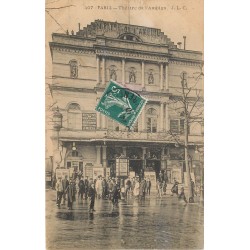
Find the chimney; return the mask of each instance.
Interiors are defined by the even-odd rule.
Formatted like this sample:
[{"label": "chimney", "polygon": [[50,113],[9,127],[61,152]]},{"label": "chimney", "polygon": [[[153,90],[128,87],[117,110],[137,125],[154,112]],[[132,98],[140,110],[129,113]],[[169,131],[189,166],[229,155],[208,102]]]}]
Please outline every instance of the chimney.
[{"label": "chimney", "polygon": [[80,32],[80,23],[78,23],[79,30]]},{"label": "chimney", "polygon": [[183,36],[184,42],[184,51],[186,48],[186,36]]},{"label": "chimney", "polygon": [[181,44],[183,43],[179,42],[176,44],[180,47],[178,48],[181,49]]}]

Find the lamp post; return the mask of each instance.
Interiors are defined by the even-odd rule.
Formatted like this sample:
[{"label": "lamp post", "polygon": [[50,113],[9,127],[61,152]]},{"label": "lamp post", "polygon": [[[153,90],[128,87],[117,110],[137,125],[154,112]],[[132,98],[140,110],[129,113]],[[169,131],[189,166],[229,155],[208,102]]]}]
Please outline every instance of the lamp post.
[{"label": "lamp post", "polygon": [[63,117],[59,110],[58,106],[57,106],[53,114],[53,127],[56,134],[56,145],[54,151],[54,156],[53,158],[55,162],[56,160],[57,166],[58,168],[59,166],[60,162],[61,164],[62,159],[59,159],[59,157],[61,158],[60,146],[59,141],[59,132],[62,127],[62,119]]}]

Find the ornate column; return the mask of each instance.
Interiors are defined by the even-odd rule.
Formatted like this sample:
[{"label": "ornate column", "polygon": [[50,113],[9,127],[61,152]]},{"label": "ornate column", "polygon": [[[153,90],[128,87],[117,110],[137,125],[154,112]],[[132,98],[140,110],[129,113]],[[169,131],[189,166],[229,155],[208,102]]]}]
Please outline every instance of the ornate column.
[{"label": "ornate column", "polygon": [[142,111],[142,117],[141,115],[142,119],[142,131],[145,132],[146,130],[146,126],[145,122],[146,124],[145,117],[145,107]]},{"label": "ornate column", "polygon": [[169,129],[169,114],[168,109],[168,105],[166,102],[165,109],[165,130],[168,131]]},{"label": "ornate column", "polygon": [[127,153],[125,145],[123,148],[122,146],[123,155],[126,156],[128,155],[125,153]]},{"label": "ornate column", "polygon": [[142,147],[142,154],[143,166],[144,170],[146,166],[146,151],[147,147]]},{"label": "ornate column", "polygon": [[[99,129],[101,128],[100,119],[101,118],[100,115],[101,115],[100,112],[96,111],[96,128]],[[97,104],[99,102],[100,98],[97,98]]]},{"label": "ornate column", "polygon": [[106,168],[107,166],[107,159],[106,154],[107,156],[106,152],[107,150],[107,146],[105,145],[103,145],[102,148],[102,159],[103,167]]},{"label": "ornate column", "polygon": [[161,62],[160,67],[160,89],[163,90],[164,89],[163,82],[163,65]]},{"label": "ornate column", "polygon": [[164,147],[162,147],[161,152],[161,170],[166,169],[166,162],[164,158],[164,154],[165,156],[164,151]]},{"label": "ornate column", "polygon": [[96,149],[96,154],[97,152],[96,157],[96,162],[99,166],[101,163],[101,146],[98,146],[97,144]]},{"label": "ornate column", "polygon": [[101,120],[101,128],[106,129],[106,116],[102,114],[100,114],[101,118],[100,116]]},{"label": "ornate column", "polygon": [[169,83],[168,74],[169,76],[168,69],[168,65],[170,64],[166,63],[165,68],[165,88],[167,91],[169,87]]},{"label": "ornate column", "polygon": [[125,59],[122,59],[122,84],[125,84]]},{"label": "ornate column", "polygon": [[145,88],[145,77],[144,79],[145,73],[145,64],[143,60],[142,62],[142,88]]},{"label": "ornate column", "polygon": [[97,65],[97,84],[101,83],[100,82],[100,60],[98,55],[96,59]]},{"label": "ornate column", "polygon": [[103,57],[102,60],[102,84],[105,85],[105,57]]},{"label": "ornate column", "polygon": [[162,101],[160,104],[160,131],[163,131],[164,125],[164,104]]}]

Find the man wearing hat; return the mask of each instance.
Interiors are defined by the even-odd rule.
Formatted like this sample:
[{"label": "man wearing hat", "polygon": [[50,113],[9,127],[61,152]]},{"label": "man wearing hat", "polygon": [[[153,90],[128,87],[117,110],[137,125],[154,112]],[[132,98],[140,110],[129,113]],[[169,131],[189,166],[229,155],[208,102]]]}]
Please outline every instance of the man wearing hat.
[{"label": "man wearing hat", "polygon": [[59,176],[56,184],[57,198],[57,205],[59,209],[60,207],[63,194],[63,189],[62,180],[61,176]]}]

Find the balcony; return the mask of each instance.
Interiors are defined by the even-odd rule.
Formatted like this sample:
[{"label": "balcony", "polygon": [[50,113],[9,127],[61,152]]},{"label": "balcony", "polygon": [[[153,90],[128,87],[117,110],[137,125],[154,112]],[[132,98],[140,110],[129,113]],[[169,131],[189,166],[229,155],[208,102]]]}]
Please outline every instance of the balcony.
[{"label": "balcony", "polygon": [[[104,130],[87,130],[83,131],[79,130],[78,131],[68,130],[61,130],[59,134],[60,139],[64,141],[69,141],[73,140],[78,141],[87,141],[104,140],[111,141],[115,140],[128,141],[136,141],[141,142],[139,141],[154,142],[165,142],[174,143],[176,142],[173,137],[165,132],[159,132],[155,133],[145,132],[122,131],[117,131],[102,129]],[[189,135],[189,143],[203,143],[203,137],[200,135]],[[184,135],[179,135],[179,140],[184,143]]]}]

